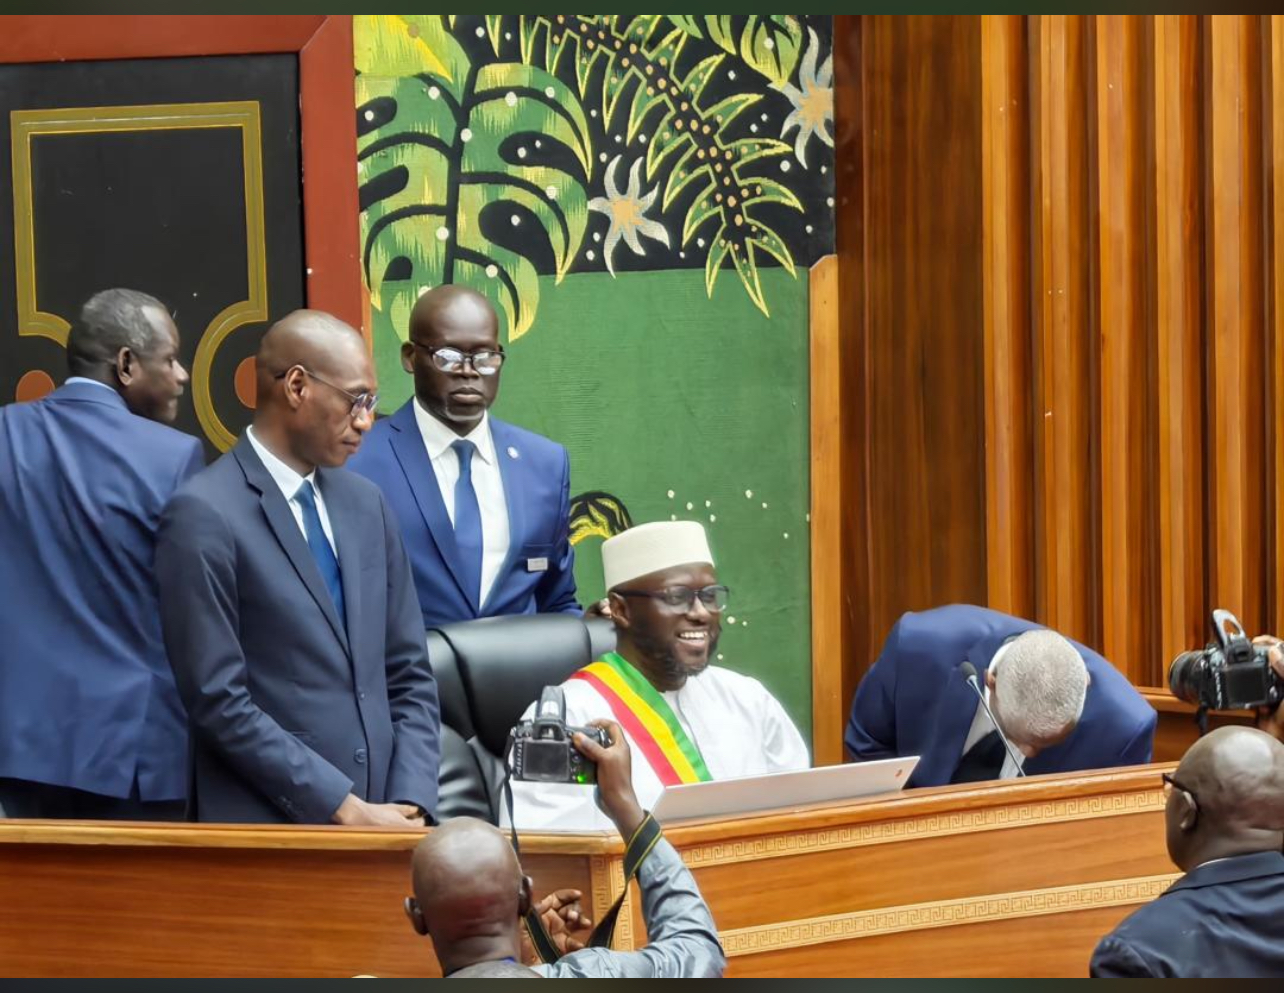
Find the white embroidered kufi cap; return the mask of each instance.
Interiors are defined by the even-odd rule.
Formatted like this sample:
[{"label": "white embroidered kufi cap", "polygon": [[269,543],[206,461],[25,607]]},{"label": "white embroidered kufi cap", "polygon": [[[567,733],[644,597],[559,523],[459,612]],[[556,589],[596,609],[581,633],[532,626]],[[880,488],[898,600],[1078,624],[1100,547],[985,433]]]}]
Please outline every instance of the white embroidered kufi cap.
[{"label": "white embroidered kufi cap", "polygon": [[674,567],[692,564],[714,564],[704,527],[696,521],[649,522],[633,527],[604,541],[601,549],[605,582],[608,591],[637,578]]}]

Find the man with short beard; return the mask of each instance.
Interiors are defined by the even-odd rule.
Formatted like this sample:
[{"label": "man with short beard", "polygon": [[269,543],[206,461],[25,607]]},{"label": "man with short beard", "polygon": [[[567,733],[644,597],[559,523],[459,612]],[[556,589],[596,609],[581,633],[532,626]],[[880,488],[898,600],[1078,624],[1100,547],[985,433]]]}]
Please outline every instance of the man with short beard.
[{"label": "man with short beard", "polygon": [[[599,719],[615,720],[623,730],[633,755],[633,786],[641,805],[649,810],[665,786],[808,769],[809,757],[802,738],[778,701],[755,679],[709,663],[716,653],[722,615],[730,590],[719,584],[704,528],[696,521],[646,523],[607,540],[602,547],[604,574],[617,635],[617,648],[563,683],[567,723],[580,727]],[[612,824],[595,805],[594,791],[581,786],[514,782],[515,822],[520,829],[609,830]],[[534,715],[533,704],[523,718]]]}]

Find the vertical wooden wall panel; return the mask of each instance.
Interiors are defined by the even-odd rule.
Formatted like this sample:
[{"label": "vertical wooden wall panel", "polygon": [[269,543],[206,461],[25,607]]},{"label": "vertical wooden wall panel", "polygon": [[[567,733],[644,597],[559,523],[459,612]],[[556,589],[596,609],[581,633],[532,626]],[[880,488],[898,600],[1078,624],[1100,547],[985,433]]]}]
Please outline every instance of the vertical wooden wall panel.
[{"label": "vertical wooden wall panel", "polygon": [[1153,50],[1155,115],[1156,280],[1157,288],[1155,337],[1158,356],[1158,463],[1160,651],[1146,685],[1164,685],[1167,662],[1178,653],[1198,645],[1208,632],[1205,615],[1204,492],[1202,280],[1203,276],[1202,149],[1201,138],[1202,60],[1198,19],[1195,15],[1156,15]]},{"label": "vertical wooden wall panel", "polygon": [[1211,506],[1209,564],[1212,604],[1234,611],[1249,631],[1261,631],[1264,618],[1264,405],[1264,315],[1261,156],[1260,20],[1254,15],[1221,15],[1208,18],[1209,97],[1207,133],[1209,229],[1208,250],[1208,298],[1210,342],[1207,355],[1209,400],[1207,472]]},{"label": "vertical wooden wall panel", "polygon": [[843,375],[839,326],[839,260],[827,255],[810,270],[809,306],[810,310],[811,408],[810,434],[812,635],[813,741],[812,753],[814,765],[837,764],[842,758],[843,712],[845,708],[842,659],[845,648],[843,599],[845,562],[842,541],[842,514],[846,501],[842,468],[842,441]]},{"label": "vertical wooden wall panel", "polygon": [[1095,572],[1093,511],[1096,449],[1091,436],[1093,412],[1091,264],[1088,171],[1090,167],[1084,18],[1079,15],[1053,15],[1042,18],[1038,69],[1040,77],[1040,242],[1037,247],[1041,295],[1037,308],[1042,406],[1037,442],[1042,448],[1042,474],[1037,483],[1043,508],[1042,562],[1045,588],[1045,624],[1089,644],[1099,644],[1099,577]]},{"label": "vertical wooden wall panel", "polygon": [[988,602],[991,607],[1021,616],[1034,616],[1034,543],[1031,330],[1029,150],[1030,146],[1028,64],[1025,16],[1019,15],[986,15],[981,18],[982,100],[982,167],[984,223],[984,317],[986,477],[986,549]]},{"label": "vertical wooden wall panel", "polygon": [[827,763],[842,758],[841,732],[859,677],[870,662],[873,638],[869,618],[869,546],[867,524],[867,487],[865,469],[867,426],[865,283],[864,190],[864,150],[862,32],[864,18],[858,15],[836,15],[834,23],[834,74],[836,166],[836,246],[838,258],[838,346],[840,407],[835,413],[840,425],[841,463],[841,548],[842,568],[840,598],[841,656],[821,663],[838,665],[842,671],[838,700],[815,701],[817,706],[836,708],[827,718],[814,708],[813,721],[829,723],[825,738],[815,734],[814,760]]},{"label": "vertical wooden wall panel", "polygon": [[1150,184],[1146,156],[1147,81],[1143,69],[1143,19],[1119,14],[1096,18],[1099,236],[1100,246],[1099,283],[1101,387],[1100,442],[1101,457],[1102,643],[1105,653],[1135,682],[1145,682],[1146,662],[1158,639],[1153,584],[1154,471],[1150,457],[1153,448],[1149,286],[1149,235],[1146,204]]},{"label": "vertical wooden wall panel", "polygon": [[[856,362],[861,404],[843,422],[854,459],[843,471],[850,496],[843,538],[861,535],[851,557],[865,587],[845,605],[855,634],[849,670],[860,676],[897,613],[968,598],[1041,621],[1100,649],[1138,685],[1163,686],[1170,658],[1207,640],[1211,608],[1235,610],[1251,633],[1284,627],[1284,450],[1284,193],[1284,18],[1254,15],[1004,16],[926,20],[865,15],[859,72],[861,196],[858,218],[839,213],[839,239],[860,261],[842,261],[841,313],[845,356]],[[969,283],[974,278],[980,294],[980,337]],[[968,393],[979,370],[983,395]],[[939,389],[946,370],[957,387]]]},{"label": "vertical wooden wall panel", "polygon": [[1272,594],[1266,626],[1273,631],[1284,629],[1284,555],[1280,551],[1284,544],[1284,485],[1278,476],[1284,469],[1284,426],[1281,421],[1284,405],[1280,398],[1284,385],[1284,17],[1275,14],[1269,18],[1271,62],[1269,86],[1271,113],[1271,137],[1268,161],[1271,193],[1271,210],[1269,221],[1272,234],[1270,243],[1271,323],[1269,333],[1272,350],[1272,377],[1270,385],[1268,410],[1274,430],[1271,469],[1267,471],[1265,459],[1262,470],[1273,482],[1274,544],[1270,558],[1273,574]]},{"label": "vertical wooden wall panel", "polygon": [[845,705],[900,613],[954,601],[986,601],[985,453],[983,360],[980,17],[839,16],[835,20],[835,75],[839,348],[842,368],[844,619],[848,639],[844,678]]}]

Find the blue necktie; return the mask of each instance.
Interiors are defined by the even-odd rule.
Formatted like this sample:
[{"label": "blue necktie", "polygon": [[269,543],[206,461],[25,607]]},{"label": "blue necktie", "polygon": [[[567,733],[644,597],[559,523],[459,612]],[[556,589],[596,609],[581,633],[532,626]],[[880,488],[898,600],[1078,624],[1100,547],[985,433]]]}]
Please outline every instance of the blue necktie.
[{"label": "blue necktie", "polygon": [[302,510],[306,538],[323,580],[334,603],[340,622],[346,631],[346,612],[339,563],[321,524],[312,482],[305,481],[293,497]]},{"label": "blue necktie", "polygon": [[457,456],[459,464],[459,474],[454,493],[455,510],[454,523],[456,541],[460,556],[461,578],[471,596],[475,597],[479,610],[483,553],[482,525],[479,505],[471,477],[471,462],[476,449],[472,442],[465,440],[457,440],[451,446]]}]

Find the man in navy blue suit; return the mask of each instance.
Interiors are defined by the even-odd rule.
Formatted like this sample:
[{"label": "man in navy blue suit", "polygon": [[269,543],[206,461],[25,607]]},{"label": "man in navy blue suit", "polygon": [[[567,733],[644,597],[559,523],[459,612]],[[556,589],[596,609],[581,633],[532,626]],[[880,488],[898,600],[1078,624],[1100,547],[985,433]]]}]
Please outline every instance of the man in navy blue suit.
[{"label": "man in navy blue suit", "polygon": [[488,300],[470,289],[448,284],[421,295],[410,317],[409,340],[402,346],[402,365],[415,379],[415,397],[375,426],[349,467],[379,485],[401,525],[411,563],[425,627],[495,615],[565,612],[578,614],[569,531],[569,459],[564,446],[489,416],[488,410],[497,396],[505,354],[498,341],[497,318]]},{"label": "man in navy blue suit", "polygon": [[[1098,654],[1032,622],[976,606],[952,605],[902,616],[888,636],[880,656],[857,688],[845,737],[847,752],[857,761],[900,756],[922,756],[909,785],[928,786],[1093,769],[1150,762],[1157,714],[1120,672]],[[969,661],[977,672],[977,683],[1017,754],[1010,757],[960,667]]]},{"label": "man in navy blue suit", "polygon": [[1187,752],[1174,774],[1164,776],[1166,837],[1170,858],[1185,874],[1154,901],[1133,913],[1099,943],[1089,965],[1093,978],[1284,978],[1284,808],[1284,745],[1259,729],[1230,726],[1219,728],[1197,741]]},{"label": "man in navy blue suit", "polygon": [[68,332],[68,380],[43,400],[0,408],[0,714],[0,816],[107,819],[166,819],[181,816],[186,789],[186,725],[162,642],[153,569],[155,536],[162,510],[177,486],[204,464],[200,442],[171,428],[188,375],[179,361],[179,332],[165,307],[150,295],[116,288],[91,297]]},{"label": "man in navy blue suit", "polygon": [[394,519],[376,486],[339,468],[359,446],[377,403],[375,376],[365,342],[354,329],[324,312],[299,311],[277,322],[264,337],[257,358],[257,403],[254,422],[234,448],[180,489],[165,512],[156,553],[163,632],[193,735],[191,815],[200,821],[329,823],[415,827],[432,817],[437,797],[440,721],[437,695],[408,563]]}]

